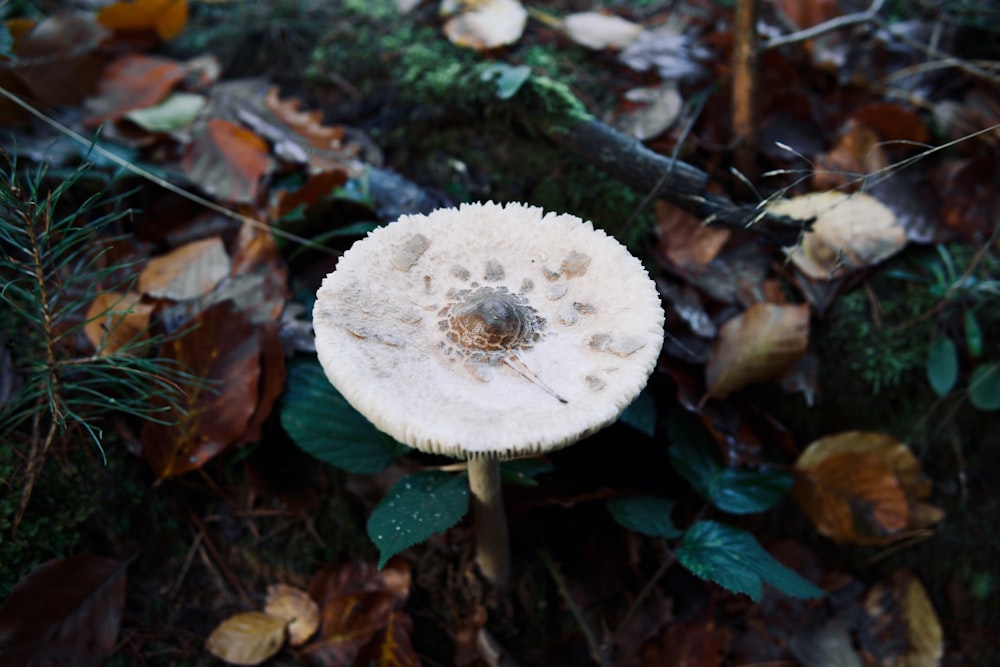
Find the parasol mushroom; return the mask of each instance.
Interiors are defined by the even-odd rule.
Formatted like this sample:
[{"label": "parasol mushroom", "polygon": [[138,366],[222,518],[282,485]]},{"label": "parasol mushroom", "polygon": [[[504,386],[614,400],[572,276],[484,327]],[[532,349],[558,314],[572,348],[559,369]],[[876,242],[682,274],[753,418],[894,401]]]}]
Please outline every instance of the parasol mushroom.
[{"label": "parasol mushroom", "polygon": [[617,240],[576,217],[515,203],[504,206],[490,202],[437,210],[427,215],[408,215],[371,233],[348,250],[320,286],[314,310],[317,354],[328,378],[346,399],[381,431],[418,450],[467,459],[479,568],[486,579],[501,587],[509,581],[510,561],[507,530],[500,489],[499,460],[562,449],[614,421],[644,387],[658,357],[663,337],[663,314],[656,288],[643,267]]}]

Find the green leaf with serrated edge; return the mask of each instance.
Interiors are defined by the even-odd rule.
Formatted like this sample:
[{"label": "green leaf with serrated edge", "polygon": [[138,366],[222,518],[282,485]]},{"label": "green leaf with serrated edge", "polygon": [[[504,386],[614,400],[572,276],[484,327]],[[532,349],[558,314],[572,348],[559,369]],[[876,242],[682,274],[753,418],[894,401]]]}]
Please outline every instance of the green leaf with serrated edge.
[{"label": "green leaf with serrated edge", "polygon": [[380,432],[342,397],[330,383],[318,362],[297,362],[290,367],[282,400],[281,423],[286,432],[301,449],[318,459],[352,473],[369,474],[383,470],[396,458],[409,449]]},{"label": "green leaf with serrated edge", "polygon": [[979,365],[973,370],[969,382],[969,399],[973,406],[982,411],[990,412],[1000,409],[1000,364],[996,363]]},{"label": "green leaf with serrated edge", "polygon": [[939,396],[945,396],[953,389],[958,377],[958,355],[953,341],[948,336],[941,336],[934,340],[929,347],[926,369],[928,381],[935,393]]},{"label": "green leaf with serrated edge", "polygon": [[697,492],[721,510],[734,514],[746,514],[764,511],[772,507],[786,495],[794,483],[794,476],[783,471],[725,467],[714,453],[716,445],[701,425],[690,415],[678,410],[670,418],[670,433],[672,445],[669,453],[672,465],[694,487]]},{"label": "green leaf with serrated edge", "polygon": [[508,484],[532,487],[539,485],[534,477],[550,471],[554,469],[554,464],[543,458],[522,458],[500,462],[500,469],[501,481]]},{"label": "green leaf with serrated edge", "polygon": [[646,496],[638,496],[607,501],[607,508],[617,522],[625,528],[653,537],[660,537],[670,539],[681,536],[682,532],[673,525],[671,517],[674,501],[669,499]]},{"label": "green leaf with serrated edge", "polygon": [[398,481],[374,509],[367,523],[368,535],[380,551],[379,569],[383,566],[391,557],[409,547],[450,528],[458,522],[468,510],[469,498],[468,480],[465,474],[455,474],[434,470],[427,470],[413,474]]},{"label": "green leaf with serrated edge", "polygon": [[966,344],[968,350],[971,357],[978,358],[981,356],[983,349],[983,336],[982,331],[974,312],[970,310],[966,310],[964,314],[964,324]]},{"label": "green leaf with serrated edge", "polygon": [[647,390],[643,390],[633,402],[625,408],[620,417],[622,422],[651,437],[655,436],[656,416],[656,410],[655,401]]},{"label": "green leaf with serrated edge", "polygon": [[713,521],[700,521],[690,527],[676,551],[679,562],[698,577],[718,584],[732,591],[746,594],[756,602],[760,597],[763,583],[768,583],[787,595],[802,598],[813,598],[822,596],[826,593],[774,559],[757,541],[753,535],[743,530]]}]

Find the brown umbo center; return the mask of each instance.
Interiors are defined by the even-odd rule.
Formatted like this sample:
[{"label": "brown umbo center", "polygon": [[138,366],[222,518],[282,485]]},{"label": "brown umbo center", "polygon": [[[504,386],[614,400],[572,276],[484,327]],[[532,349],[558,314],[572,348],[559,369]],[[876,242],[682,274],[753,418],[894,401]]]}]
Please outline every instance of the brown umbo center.
[{"label": "brown umbo center", "polygon": [[522,296],[511,293],[504,287],[481,287],[474,290],[462,290],[454,295],[455,301],[441,313],[447,317],[439,323],[449,341],[455,344],[465,354],[477,356],[484,355],[491,361],[496,361],[508,351],[530,348],[540,337],[545,322]]}]

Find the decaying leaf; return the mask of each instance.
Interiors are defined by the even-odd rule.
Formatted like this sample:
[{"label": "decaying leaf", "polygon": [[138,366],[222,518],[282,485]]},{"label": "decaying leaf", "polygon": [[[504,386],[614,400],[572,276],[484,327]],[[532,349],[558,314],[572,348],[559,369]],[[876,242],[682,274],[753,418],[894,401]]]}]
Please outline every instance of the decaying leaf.
[{"label": "decaying leaf", "polygon": [[287,622],[288,638],[289,644],[293,646],[299,646],[303,644],[315,633],[319,626],[320,614],[318,604],[304,591],[294,587],[282,584],[276,584],[268,587],[267,595],[264,612]]},{"label": "decaying leaf", "polygon": [[675,265],[680,267],[691,266],[704,266],[717,256],[731,236],[731,230],[707,225],[696,217],[676,206],[661,200],[656,200],[655,207],[657,221],[656,232],[658,240],[658,250]]},{"label": "decaying leaf", "polygon": [[815,280],[831,280],[851,271],[875,265],[889,258],[903,248],[907,241],[905,231],[890,209],[873,197],[864,193],[849,195],[833,192],[819,192],[776,201],[767,207],[770,213],[803,219],[815,218],[811,229],[798,245],[786,250],[792,263],[806,275]]},{"label": "decaying leaf", "polygon": [[528,12],[518,0],[443,0],[440,7],[441,16],[450,16],[444,26],[444,31],[449,40],[456,45],[477,50],[489,50],[513,43],[520,39],[526,25]]},{"label": "decaying leaf", "polygon": [[925,527],[943,518],[941,511],[924,502],[931,492],[931,484],[923,475],[919,462],[908,447],[890,436],[876,432],[850,431],[819,439],[811,444],[802,452],[795,466],[798,477],[791,494],[815,524],[818,531],[836,542],[860,544],[887,544],[900,537],[909,529]]},{"label": "decaying leaf", "polygon": [[250,666],[261,664],[280,651],[285,642],[286,620],[264,612],[245,612],[229,617],[216,627],[206,641],[206,648],[210,653],[229,664]]},{"label": "decaying leaf", "polygon": [[187,70],[182,63],[168,58],[133,53],[123,55],[107,67],[99,83],[97,94],[86,103],[87,115],[84,122],[89,127],[95,127],[103,123],[121,118],[130,111],[154,106],[162,102],[185,76]]},{"label": "decaying leaf", "polygon": [[40,565],[14,586],[0,614],[0,665],[100,665],[110,658],[116,646],[124,608],[127,563],[86,553],[63,559],[52,560]]},{"label": "decaying leaf", "polygon": [[131,0],[109,4],[99,12],[97,19],[100,24],[114,31],[153,31],[161,40],[168,41],[178,36],[184,29],[187,19],[187,0]]},{"label": "decaying leaf", "polygon": [[124,345],[138,342],[146,338],[151,316],[155,307],[151,304],[141,303],[141,295],[131,292],[126,294],[114,292],[102,292],[97,295],[88,310],[84,327],[85,334],[100,356],[112,355]]},{"label": "decaying leaf", "polygon": [[830,151],[816,157],[816,169],[813,176],[813,187],[818,190],[827,190],[850,184],[859,184],[866,175],[872,174],[886,167],[889,161],[878,134],[869,126],[852,119],[844,127],[837,142]]},{"label": "decaying leaf", "polygon": [[617,16],[593,11],[568,14],[563,21],[563,26],[567,36],[573,41],[587,48],[598,50],[609,48],[619,49],[623,48],[633,41],[643,30],[642,26]]},{"label": "decaying leaf", "polygon": [[213,118],[207,121],[194,135],[184,152],[181,162],[186,176],[208,193],[225,201],[248,204],[256,202],[261,186],[261,181],[275,167],[267,142],[257,134],[228,120]]},{"label": "decaying leaf", "polygon": [[864,611],[866,618],[861,622],[858,640],[859,648],[869,657],[868,664],[897,665],[908,667],[938,667],[943,655],[943,634],[941,625],[925,589],[919,580],[910,572],[898,571],[887,581],[879,581],[869,589],[864,601]]},{"label": "decaying leaf", "polygon": [[139,276],[138,289],[141,293],[157,298],[181,301],[201,297],[213,290],[230,271],[230,260],[221,241],[217,236],[188,243],[164,255],[152,258]]},{"label": "decaying leaf", "polygon": [[186,401],[181,410],[170,410],[159,417],[166,423],[146,422],[141,433],[142,457],[152,467],[158,478],[162,479],[196,469],[213,457],[239,442],[246,431],[258,406],[261,365],[260,341],[251,322],[227,301],[206,309],[193,319],[191,330],[181,337],[164,345],[159,356],[177,361],[199,377],[207,380],[207,385],[190,387],[185,394]]},{"label": "decaying leaf", "polygon": [[750,384],[776,378],[788,370],[807,350],[809,335],[809,309],[807,304],[789,305],[758,303],[750,306],[746,311],[723,324],[706,366],[707,398],[724,398]]}]

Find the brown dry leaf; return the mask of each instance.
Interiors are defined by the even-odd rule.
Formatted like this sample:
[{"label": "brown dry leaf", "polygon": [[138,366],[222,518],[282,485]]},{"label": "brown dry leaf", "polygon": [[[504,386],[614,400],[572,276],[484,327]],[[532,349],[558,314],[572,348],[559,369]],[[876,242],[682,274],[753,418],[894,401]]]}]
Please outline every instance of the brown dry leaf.
[{"label": "brown dry leaf", "polygon": [[288,641],[291,646],[299,646],[303,644],[315,633],[319,626],[320,612],[318,605],[305,591],[294,587],[282,584],[276,584],[268,587],[267,596],[264,611],[268,614],[281,619],[287,623],[288,635]]},{"label": "brown dry leaf", "polygon": [[122,2],[115,2],[103,8],[98,14],[97,19],[100,24],[114,31],[151,31],[156,33],[160,40],[168,41],[178,36],[183,30],[186,24],[188,9],[186,0],[131,0]]},{"label": "brown dry leaf", "polygon": [[412,645],[410,636],[413,631],[413,624],[411,618],[406,613],[395,609],[390,615],[387,623],[362,649],[357,658],[355,664],[364,665],[375,665],[379,667],[420,667],[420,661]]},{"label": "brown dry leaf", "polygon": [[206,641],[206,650],[218,658],[230,664],[251,666],[261,664],[280,651],[285,641],[286,620],[264,612],[245,612],[227,618],[215,628]]},{"label": "brown dry leaf", "polygon": [[89,127],[95,127],[103,123],[121,118],[130,111],[154,106],[162,102],[185,76],[187,70],[182,63],[166,58],[133,53],[124,55],[113,62],[107,67],[98,86],[97,95],[87,100],[84,124]]},{"label": "brown dry leaf", "polygon": [[[306,157],[303,161],[308,162],[312,174],[336,169],[342,172],[342,166],[337,162],[317,162],[330,153],[335,153],[342,150],[342,144],[345,134],[345,129],[338,125],[332,126],[324,125],[322,112],[317,110],[305,111],[300,109],[301,101],[295,98],[280,99],[277,87],[271,86],[264,98],[264,106],[283,124],[290,130],[294,137],[286,140],[304,144],[302,149]],[[294,149],[290,147],[283,149],[282,141],[275,140],[275,154],[293,153]]]},{"label": "brown dry leaf", "polygon": [[188,243],[164,255],[152,258],[139,276],[138,289],[142,293],[157,298],[181,301],[198,298],[211,292],[230,272],[231,264],[220,237],[212,237]]},{"label": "brown dry leaf", "polygon": [[594,11],[569,14],[563,18],[563,25],[566,35],[574,42],[589,49],[602,50],[607,48],[620,49],[625,47],[635,39],[643,30],[642,26],[617,16]]},{"label": "brown dry leaf", "polygon": [[38,566],[13,587],[0,613],[0,661],[4,666],[27,665],[99,665],[110,659],[116,648],[125,600],[127,563],[85,553],[63,559],[51,560]]},{"label": "brown dry leaf", "polygon": [[155,307],[151,304],[141,304],[141,295],[131,292],[126,294],[114,292],[102,292],[97,295],[88,310],[84,327],[85,334],[97,352],[98,356],[106,356],[113,355],[124,345],[145,340],[148,336],[148,329],[152,313]]},{"label": "brown dry leaf", "polygon": [[889,160],[881,144],[881,139],[874,129],[852,118],[847,123],[834,147],[829,152],[816,156],[816,169],[813,176],[813,188],[817,190],[826,190],[848,185],[859,186],[863,176],[875,173],[889,164]]},{"label": "brown dry leaf", "polygon": [[687,623],[675,623],[644,646],[641,655],[640,667],[713,667],[723,663],[723,657],[728,651],[730,640],[730,633],[727,628],[715,626],[712,622],[691,622]]},{"label": "brown dry leaf", "polygon": [[[931,484],[923,475],[918,461],[908,447],[891,436],[875,432],[850,431],[818,439],[803,451],[795,465],[798,476],[792,495],[815,524],[819,532],[840,543],[870,544],[887,544],[900,537],[908,529],[925,527],[941,519],[944,514],[923,502],[931,493]],[[919,515],[913,510],[920,507]]]},{"label": "brown dry leaf", "polygon": [[206,380],[207,385],[191,387],[185,392],[185,402],[180,411],[172,409],[160,415],[165,423],[146,422],[141,433],[143,459],[151,466],[158,478],[163,479],[199,468],[212,458],[240,441],[258,408],[261,352],[259,339],[251,322],[229,302],[222,302],[202,311],[191,323],[192,329],[180,338],[166,343],[160,351],[160,357],[177,361],[197,376]]},{"label": "brown dry leaf", "polygon": [[792,263],[807,276],[815,280],[831,280],[851,271],[875,265],[887,259],[902,249],[907,241],[905,230],[891,210],[873,197],[864,193],[849,195],[832,192],[819,192],[776,201],[767,207],[769,212],[794,218],[806,219],[815,218],[812,229],[806,233],[799,244],[786,250]]},{"label": "brown dry leaf", "polygon": [[885,102],[869,104],[857,110],[852,114],[852,118],[856,121],[871,128],[883,142],[904,142],[914,144],[925,144],[929,139],[929,133],[923,121],[913,109],[896,103]]},{"label": "brown dry leaf", "polygon": [[943,654],[943,631],[932,604],[921,582],[911,572],[901,571],[896,573],[886,582],[879,582],[873,585],[866,596],[864,603],[865,618],[860,624],[858,641],[859,647],[870,659],[870,664],[895,665],[902,667],[936,667],[940,665]]},{"label": "brown dry leaf", "polygon": [[[18,60],[4,62],[0,72],[0,86],[34,104],[49,107],[76,105],[92,92],[104,68],[105,58],[96,52],[108,33],[88,16],[77,14],[63,14],[47,18],[36,24],[23,20],[9,20],[4,23],[14,41],[12,50]],[[29,114],[10,100],[0,98],[0,124],[20,124],[27,120]]]},{"label": "brown dry leaf", "polygon": [[443,0],[440,7],[440,13],[444,16],[452,16],[446,22],[443,29],[449,40],[458,46],[479,50],[487,50],[513,43],[519,40],[527,22],[528,12],[518,0]]},{"label": "brown dry leaf", "polygon": [[699,219],[676,206],[658,199],[655,203],[655,211],[657,219],[656,233],[659,242],[658,250],[676,266],[705,266],[716,257],[731,236],[730,230],[713,227],[703,224]]},{"label": "brown dry leaf", "polygon": [[750,306],[744,313],[733,318],[722,325],[706,366],[707,398],[724,398],[750,384],[777,378],[786,372],[807,350],[809,335],[809,305],[785,305],[758,303]]},{"label": "brown dry leaf", "polygon": [[261,180],[270,173],[274,165],[267,142],[258,135],[230,121],[214,118],[209,120],[197,132],[185,149],[181,162],[185,175],[209,194],[229,202],[248,204],[256,202],[261,186]]}]

